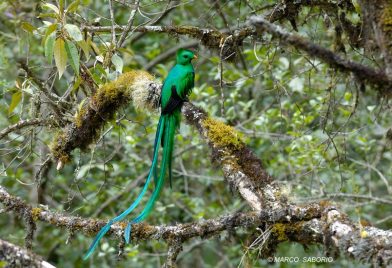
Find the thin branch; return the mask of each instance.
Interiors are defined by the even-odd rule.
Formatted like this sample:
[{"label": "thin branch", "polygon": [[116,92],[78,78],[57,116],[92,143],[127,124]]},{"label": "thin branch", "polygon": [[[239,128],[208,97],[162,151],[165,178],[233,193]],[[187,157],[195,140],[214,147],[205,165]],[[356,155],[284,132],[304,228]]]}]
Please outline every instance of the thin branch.
[{"label": "thin branch", "polygon": [[[158,14],[157,16],[147,23],[147,25],[151,25],[156,24],[163,20],[167,15],[177,7],[179,6],[177,1],[172,1],[170,0],[161,14]],[[133,36],[130,41],[132,43],[136,42],[140,39],[146,34],[144,33],[138,33],[134,35]]]},{"label": "thin branch", "polygon": [[381,58],[384,60],[386,72],[387,74],[392,75],[392,50],[390,42],[391,42],[392,34],[390,18],[392,13],[391,8],[391,2],[388,0],[378,0],[376,5],[374,1],[366,0],[360,0],[358,2],[361,8],[361,17],[363,21],[363,28],[365,39],[373,38],[376,42],[378,47],[381,53]]},{"label": "thin branch", "polygon": [[180,44],[174,47],[155,57],[153,60],[146,64],[144,68],[148,71],[149,71],[156,65],[162,62],[163,62],[172,56],[175,55],[178,50],[178,49],[183,48],[185,49],[194,47],[198,45],[200,43],[197,41],[192,41],[184,44]]},{"label": "thin branch", "polygon": [[332,51],[311,42],[296,34],[291,33],[276,25],[272,24],[262,17],[256,16],[250,18],[249,22],[258,29],[269,33],[281,39],[282,42],[286,44],[291,45],[300,50],[304,51],[313,57],[315,57],[321,60],[335,68],[345,72],[353,73],[359,81],[364,81],[369,82],[379,87],[381,93],[386,94],[384,95],[392,94],[392,78],[387,76],[382,70],[377,70],[366,66],[356,62],[344,59]]},{"label": "thin branch", "polygon": [[9,126],[1,131],[0,132],[0,140],[4,138],[5,136],[14,131],[30,126],[43,126],[48,125],[52,123],[51,120],[39,118],[34,118],[36,119],[32,119],[22,120],[17,123],[13,125]]},{"label": "thin branch", "polygon": [[[202,28],[197,27],[193,26],[158,26],[149,25],[145,26],[141,26],[131,27],[128,31],[146,33],[146,32],[155,33],[163,33],[181,35],[185,35],[195,39],[200,40],[202,44],[209,48],[218,49],[220,48],[221,42],[223,40],[230,35],[234,36],[233,37],[230,43],[228,41],[224,58],[225,58],[233,52],[237,46],[241,44],[244,39],[255,34],[255,32],[252,27],[244,27],[237,29],[231,33],[229,33],[212,29]],[[111,32],[112,28],[111,26],[84,26],[81,30],[86,31],[93,33],[100,33]],[[117,25],[113,28],[118,32],[123,32],[127,30],[127,26],[121,26]]]},{"label": "thin branch", "polygon": [[114,46],[116,45],[116,36],[115,29],[114,29],[116,22],[115,24],[114,13],[112,0],[109,0],[109,7],[111,22],[111,31],[112,39],[111,43],[113,47]]},{"label": "thin branch", "polygon": [[315,197],[304,198],[300,200],[303,201],[313,201],[326,199],[329,200],[332,198],[343,198],[362,199],[367,200],[384,204],[391,205],[392,205],[392,199],[389,199],[377,197],[369,195],[352,194],[348,193],[330,193],[320,197],[314,198]]},{"label": "thin branch", "polygon": [[376,172],[385,185],[388,193],[390,196],[392,193],[392,189],[390,185],[389,184],[388,180],[382,173],[382,172],[372,165],[371,164],[358,161],[352,158],[347,158],[352,162],[357,164],[371,169]]},{"label": "thin branch", "polygon": [[138,10],[140,2],[140,0],[137,0],[134,8],[131,12],[129,19],[125,28],[117,44],[117,48],[120,48],[123,44],[126,38],[132,27],[136,13],[137,9]]},{"label": "thin branch", "polygon": [[163,267],[166,268],[178,267],[176,265],[176,260],[178,255],[182,250],[183,249],[181,240],[176,239],[169,241],[169,248],[166,261]]}]

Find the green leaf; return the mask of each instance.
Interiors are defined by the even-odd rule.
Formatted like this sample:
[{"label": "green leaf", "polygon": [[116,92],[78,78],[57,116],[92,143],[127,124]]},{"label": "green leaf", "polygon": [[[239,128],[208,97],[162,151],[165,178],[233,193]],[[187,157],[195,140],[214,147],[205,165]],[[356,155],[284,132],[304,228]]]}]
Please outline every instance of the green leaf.
[{"label": "green leaf", "polygon": [[65,49],[65,43],[63,39],[59,38],[55,41],[54,48],[54,57],[57,69],[58,69],[59,75],[59,79],[60,79],[64,72],[66,68],[67,57],[67,53]]},{"label": "green leaf", "polygon": [[65,44],[65,48],[71,65],[77,76],[79,76],[79,55],[78,51],[76,47],[72,42],[67,40]]},{"label": "green leaf", "polygon": [[45,3],[42,7],[48,9],[52,9],[55,13],[59,14],[59,10],[58,7],[57,7],[54,5],[49,3]]},{"label": "green leaf", "polygon": [[[42,46],[45,47],[45,43],[49,35],[53,33],[53,32],[57,30],[57,23],[48,23],[50,24],[46,25],[47,27],[44,37],[43,39],[42,37]],[[46,21],[43,22],[46,23]]]},{"label": "green leaf", "polygon": [[350,101],[352,97],[352,93],[348,92],[345,92],[344,97],[344,98],[346,101]]},{"label": "green leaf", "polygon": [[84,40],[78,42],[77,43],[81,49],[82,49],[84,54],[85,54],[86,59],[88,60],[90,55],[89,47],[88,43]]},{"label": "green leaf", "polygon": [[76,12],[78,7],[80,3],[80,0],[75,0],[77,1],[73,1],[67,8],[67,12],[70,13]]},{"label": "green leaf", "polygon": [[50,25],[47,27],[47,30],[45,34],[45,38],[47,37],[56,30],[57,30],[57,23],[54,23]]},{"label": "green leaf", "polygon": [[74,93],[79,87],[82,81],[82,78],[79,76],[76,80],[73,86],[72,92]]},{"label": "green leaf", "polygon": [[10,105],[8,111],[9,114],[11,114],[16,107],[20,102],[21,101],[22,93],[21,91],[18,91],[12,95],[12,97]]},{"label": "green leaf", "polygon": [[121,57],[120,57],[116,54],[114,54],[111,59],[111,61],[115,67],[117,72],[122,73],[123,65],[123,61]]},{"label": "green leaf", "polygon": [[58,18],[58,14],[54,13],[42,13],[40,14],[36,17],[41,19],[45,18],[52,18],[56,19]]},{"label": "green leaf", "polygon": [[54,46],[55,42],[56,35],[57,34],[53,33],[46,38],[45,43],[44,49],[45,55],[50,65],[52,63],[53,55]]},{"label": "green leaf", "polygon": [[83,39],[83,38],[82,34],[80,30],[76,25],[71,24],[67,24],[64,26],[67,31],[72,38],[76,41],[82,41]]},{"label": "green leaf", "polygon": [[21,25],[22,29],[26,31],[27,32],[33,33],[34,30],[36,30],[36,27],[35,27],[29,23],[27,22],[22,22]]}]

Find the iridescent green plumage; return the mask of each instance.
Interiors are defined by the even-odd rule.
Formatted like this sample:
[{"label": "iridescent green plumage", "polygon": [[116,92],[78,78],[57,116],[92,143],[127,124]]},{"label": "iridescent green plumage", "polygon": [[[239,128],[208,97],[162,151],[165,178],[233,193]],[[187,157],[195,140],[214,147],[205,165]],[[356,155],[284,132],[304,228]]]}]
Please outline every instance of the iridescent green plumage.
[{"label": "iridescent green plumage", "polygon": [[[129,222],[124,233],[125,241],[129,243],[132,224],[140,222],[147,217],[152,210],[153,206],[161,191],[164,183],[167,171],[169,174],[170,186],[172,175],[171,168],[174,139],[175,130],[180,126],[180,112],[182,104],[193,89],[194,83],[194,70],[191,61],[196,57],[192,51],[182,49],[177,52],[176,65],[170,71],[163,84],[161,94],[161,116],[157,128],[154,146],[153,158],[149,173],[142,191],[131,206],[118,216],[110,220],[100,231],[95,238],[84,258],[87,259],[93,252],[104,235],[109,231],[112,224],[121,221],[135,209],[141,201],[148,188],[152,177],[154,177],[155,185],[152,195],[144,208],[138,216]],[[157,174],[158,162],[158,153],[160,143],[163,149],[159,175]]]}]

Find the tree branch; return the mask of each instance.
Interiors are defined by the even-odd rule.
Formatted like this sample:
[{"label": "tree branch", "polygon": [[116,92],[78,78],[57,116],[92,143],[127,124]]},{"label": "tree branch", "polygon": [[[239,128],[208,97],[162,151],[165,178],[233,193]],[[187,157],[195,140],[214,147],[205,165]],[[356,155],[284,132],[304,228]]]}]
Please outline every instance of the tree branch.
[{"label": "tree branch", "polygon": [[[255,34],[255,32],[252,27],[246,27],[240,28],[232,32],[223,32],[212,29],[205,29],[192,26],[158,26],[148,25],[146,26],[141,26],[131,27],[129,30],[133,32],[137,32],[144,33],[148,32],[153,33],[164,33],[174,35],[185,35],[198,40],[206,47],[212,49],[219,49],[222,43],[227,37],[232,36],[229,41],[225,44],[225,49],[223,54],[223,58],[228,59],[232,59],[236,54],[238,46],[241,46],[244,39]],[[111,31],[112,26],[84,26],[82,30],[94,33],[106,33]],[[123,32],[127,30],[127,26],[121,26],[115,25],[114,29],[118,32]]]},{"label": "tree branch", "polygon": [[[390,263],[392,259],[392,255],[389,250],[392,242],[392,233],[375,228],[359,226],[348,219],[348,217],[326,203],[322,204],[309,204],[299,207],[289,202],[288,191],[281,187],[264,169],[261,162],[241,139],[239,133],[233,128],[209,117],[206,112],[190,103],[185,102],[182,111],[186,119],[187,123],[197,128],[201,136],[211,148],[213,160],[220,164],[225,178],[231,188],[237,191],[255,212],[244,214],[235,214],[188,224],[179,224],[172,226],[152,226],[145,224],[138,224],[133,228],[132,237],[139,240],[163,238],[168,243],[176,244],[170,248],[171,252],[167,264],[172,264],[179,251],[178,241],[185,241],[198,236],[204,237],[216,234],[234,227],[250,228],[264,223],[272,226],[271,237],[268,244],[268,250],[263,251],[266,256],[274,254],[279,243],[285,241],[295,241],[305,244],[319,243],[324,244],[329,252],[336,255],[340,254],[373,264],[382,263],[382,265]],[[123,75],[116,80],[104,85],[93,95],[76,117],[76,122],[67,128],[72,131],[66,131],[55,143],[64,145],[54,149],[60,154],[65,151],[68,155],[83,138],[82,146],[86,146],[95,139],[86,138],[86,131],[96,130],[95,135],[101,130],[106,118],[123,105],[127,104],[132,100],[134,105],[139,108],[155,110],[159,107],[160,85],[148,73],[140,71],[132,71]],[[96,233],[107,221],[83,219],[78,217],[66,217],[45,211],[38,211],[36,218],[45,221],[53,222],[58,226],[64,226],[91,234]],[[117,237],[121,237],[125,223],[118,223],[113,226],[109,235]],[[17,204],[16,209],[24,207]]]},{"label": "tree branch", "polygon": [[53,268],[55,267],[43,260],[43,258],[37,255],[30,251],[21,248],[6,241],[0,239],[0,261],[5,261],[7,265],[3,267],[15,267],[48,268]]},{"label": "tree branch", "polygon": [[[307,52],[310,56],[315,57],[321,60],[335,68],[345,72],[353,73],[358,80],[369,83],[378,87],[381,93],[388,96],[392,94],[392,78],[382,71],[374,69],[356,62],[344,59],[332,51],[310,42],[296,34],[289,33],[280,27],[270,23],[265,19],[258,16],[254,16],[249,20],[250,24],[261,30],[266,31],[280,38],[285,43],[293,46],[300,50]],[[146,32],[163,33],[181,35],[185,35],[198,40],[207,48],[218,49],[222,47],[222,41],[228,38],[230,41],[226,42],[222,57],[225,59],[231,59],[236,53],[238,46],[241,46],[244,39],[251,36],[256,36],[257,32],[251,27],[244,27],[234,31],[231,38],[228,37],[232,34],[211,29],[204,29],[192,26],[141,26],[132,28],[132,31],[145,33]],[[110,32],[112,26],[84,26],[83,29],[92,32]],[[116,25],[115,30],[120,32],[124,31],[125,27]]]},{"label": "tree branch", "polygon": [[392,8],[390,0],[379,0],[376,5],[374,1],[366,0],[360,0],[359,3],[361,7],[364,30],[367,38],[372,37],[376,42],[382,54],[386,68],[386,73],[392,76],[392,46],[391,42],[392,38]]},{"label": "tree branch", "polygon": [[[263,224],[271,226],[271,233],[268,239],[269,247],[263,252],[269,256],[274,253],[278,244],[285,241],[293,241],[307,245],[315,243],[325,245],[327,253],[336,257],[340,254],[378,266],[387,266],[392,263],[392,232],[378,229],[374,227],[361,227],[349,221],[346,215],[342,214],[337,210],[324,202],[301,206],[289,205],[285,207],[271,210],[264,210],[260,212],[237,213],[208,220],[201,220],[197,222],[181,224],[170,226],[153,226],[143,223],[133,225],[132,240],[139,240],[162,239],[172,246],[174,242],[178,242],[168,263],[173,263],[179,246],[186,241],[198,237],[207,238],[218,234],[224,231],[232,231],[239,227],[247,229],[251,232],[254,228]],[[68,216],[40,208],[34,208],[24,202],[19,198],[11,195],[0,185],[0,201],[8,211],[12,211],[21,216],[29,214],[34,221],[42,221],[73,232],[81,232],[87,235],[95,235],[107,222],[103,220],[87,219],[79,217]],[[106,236],[121,239],[127,222],[121,222],[113,225]]]},{"label": "tree branch", "polygon": [[1,131],[0,132],[0,140],[4,138],[5,136],[14,131],[17,130],[30,126],[42,126],[47,125],[51,123],[51,120],[39,118],[33,118],[35,119],[22,120],[17,123],[13,125],[11,125]]},{"label": "tree branch", "polygon": [[123,44],[125,40],[128,35],[133,24],[136,13],[139,7],[140,0],[137,0],[134,8],[131,12],[131,13],[126,26],[117,44],[117,48],[120,48]]},{"label": "tree branch", "polygon": [[335,68],[345,72],[353,73],[358,80],[361,81],[368,82],[377,86],[381,93],[391,97],[392,93],[392,78],[388,76],[383,71],[374,69],[352,61],[344,59],[332,51],[308,41],[299,35],[290,33],[282,28],[273,24],[272,24],[262,17],[256,16],[250,18],[249,22],[261,31],[265,31],[281,39],[282,42],[286,44],[291,45],[300,50],[304,51],[311,56],[321,60]]},{"label": "tree branch", "polygon": [[[184,241],[197,237],[205,237],[215,235],[225,230],[229,230],[238,227],[248,228],[257,226],[262,223],[293,222],[320,218],[325,207],[316,203],[308,206],[289,206],[283,209],[274,211],[264,212],[260,214],[254,212],[242,213],[236,213],[207,220],[201,220],[197,222],[181,224],[177,224],[172,226],[154,226],[143,223],[135,224],[132,228],[132,239],[140,240],[159,239],[169,240],[174,237],[184,242]],[[7,211],[12,211],[21,216],[29,215],[35,221],[40,221],[75,232],[79,232],[91,236],[95,235],[107,222],[106,220],[91,219],[65,215],[38,207],[33,207],[17,197],[10,195],[3,186],[0,185],[0,203],[4,204]],[[110,230],[107,236],[120,239],[128,222],[120,222],[112,225]]]}]

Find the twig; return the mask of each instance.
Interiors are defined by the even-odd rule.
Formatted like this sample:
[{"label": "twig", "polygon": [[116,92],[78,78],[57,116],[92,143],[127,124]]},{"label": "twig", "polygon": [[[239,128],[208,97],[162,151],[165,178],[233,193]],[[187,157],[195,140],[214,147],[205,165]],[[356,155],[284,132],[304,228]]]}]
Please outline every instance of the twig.
[{"label": "twig", "polygon": [[109,7],[111,22],[111,28],[112,42],[111,40],[112,46],[115,46],[116,44],[116,38],[115,27],[114,29],[116,22],[115,24],[114,13],[112,0],[109,0]]},{"label": "twig", "polygon": [[373,201],[390,205],[392,205],[392,200],[390,199],[381,198],[372,196],[363,195],[357,194],[339,193],[334,193],[326,195],[331,198],[335,197],[346,198],[352,198],[365,199]]},{"label": "twig", "polygon": [[34,177],[34,180],[38,187],[40,185],[41,181],[41,174],[43,170],[47,167],[51,160],[51,158],[49,155],[40,166]]},{"label": "twig", "polygon": [[126,26],[117,44],[117,48],[120,48],[123,44],[126,38],[132,27],[134,20],[137,9],[138,10],[140,2],[140,0],[137,0],[134,8],[131,12],[131,13]]},{"label": "twig", "polygon": [[109,205],[117,200],[123,195],[131,190],[136,187],[137,184],[144,178],[148,175],[148,172],[145,172],[135,179],[129,185],[125,187],[125,189],[108,199],[93,213],[92,217],[96,217]]},{"label": "twig", "polygon": [[272,24],[265,19],[259,16],[254,16],[250,18],[249,23],[260,30],[266,31],[277,37],[279,37],[283,43],[291,45],[300,50],[304,51],[313,57],[315,57],[321,60],[335,68],[345,72],[351,72],[357,77],[359,81],[364,81],[372,83],[380,88],[381,93],[388,94],[392,94],[392,78],[387,76],[383,71],[374,69],[363,65],[356,62],[344,59],[332,51],[311,42],[305,39],[297,34],[293,34],[276,25]]},{"label": "twig", "polygon": [[[147,25],[150,25],[157,24],[163,19],[172,11],[179,5],[175,4],[178,2],[176,0],[172,6],[172,1],[170,0],[166,6],[163,12],[157,16],[147,23]],[[136,42],[137,41],[145,35],[145,33],[138,33],[134,35],[130,41],[132,43]]]},{"label": "twig", "polygon": [[30,126],[40,126],[49,125],[51,122],[51,120],[39,118],[36,118],[32,119],[22,120],[17,123],[13,125],[9,126],[1,131],[0,132],[0,140],[4,138],[5,136],[14,131],[17,130]]},{"label": "twig", "polygon": [[347,158],[354,163],[358,164],[359,165],[367,167],[371,169],[377,173],[385,185],[388,193],[390,196],[392,193],[392,189],[386,177],[382,174],[380,170],[379,170],[375,167],[374,166],[369,164],[370,163],[364,163],[356,160],[352,158]]},{"label": "twig", "polygon": [[192,41],[187,43],[178,45],[168,50],[161,54],[156,57],[145,66],[145,68],[148,72],[149,71],[156,65],[164,61],[169,58],[176,53],[178,49],[183,48],[185,49],[194,47],[198,45],[200,43],[197,41]]},{"label": "twig", "polygon": [[174,240],[169,241],[169,248],[166,261],[163,267],[167,268],[171,268],[176,267],[176,260],[178,255],[182,250],[183,249],[181,240],[176,239],[172,239]]},{"label": "twig", "polygon": [[[158,26],[148,25],[146,26],[141,26],[131,27],[129,31],[145,33],[147,32],[156,33],[162,33],[182,35],[186,35],[193,38],[200,40],[202,44],[209,48],[220,49],[221,41],[231,34],[226,32],[212,29],[195,27],[196,26]],[[255,34],[254,28],[250,27],[243,27],[235,30],[232,34],[233,38],[232,42],[225,47],[229,48],[232,46],[237,46],[242,43],[243,39],[244,39]],[[84,26],[81,30],[86,31],[93,33],[100,33],[111,32],[112,28],[111,26]],[[122,32],[126,30],[126,26],[121,26],[117,25],[114,27],[115,31]]]}]

